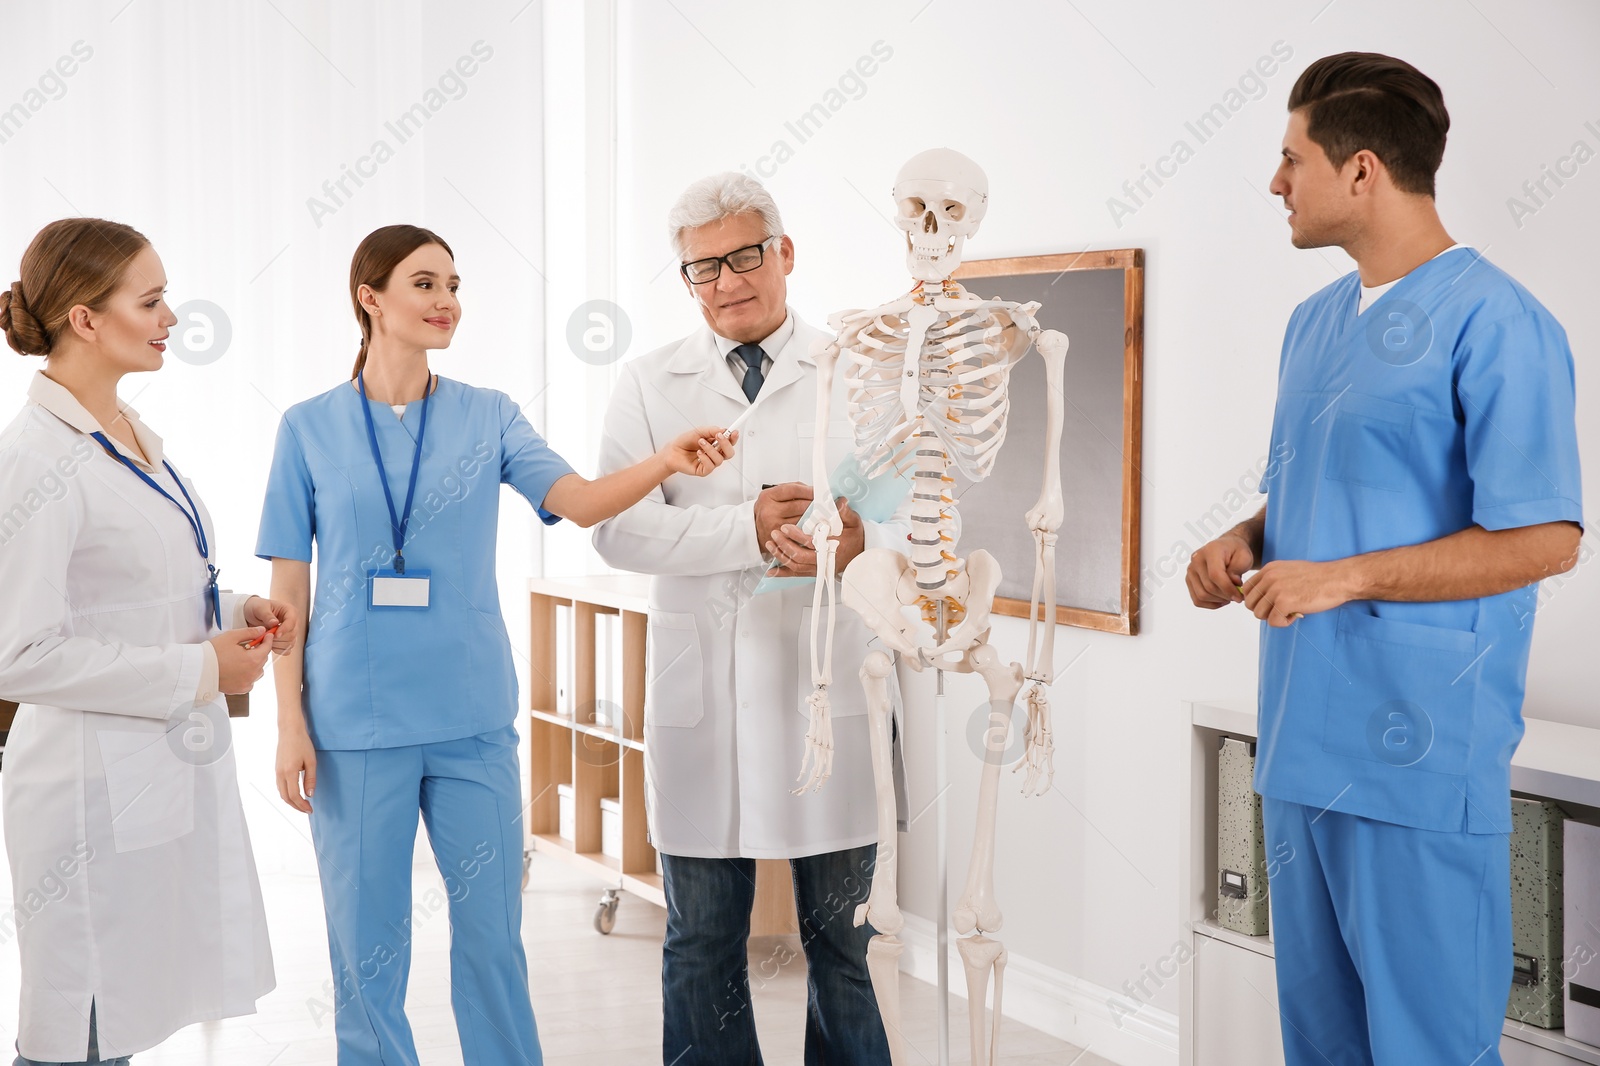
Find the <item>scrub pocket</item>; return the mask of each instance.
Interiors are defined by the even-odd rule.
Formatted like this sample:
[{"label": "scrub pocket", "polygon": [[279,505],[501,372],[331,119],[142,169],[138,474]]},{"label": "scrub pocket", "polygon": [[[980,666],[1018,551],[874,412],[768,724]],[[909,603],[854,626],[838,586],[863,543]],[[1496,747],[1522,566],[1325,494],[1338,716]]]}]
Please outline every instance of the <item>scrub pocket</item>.
[{"label": "scrub pocket", "polygon": [[1386,491],[1402,491],[1411,481],[1409,445],[1415,413],[1413,406],[1348,392],[1340,399],[1329,434],[1324,473],[1328,478]]},{"label": "scrub pocket", "polygon": [[1482,667],[1474,632],[1380,618],[1346,607],[1340,609],[1323,735],[1323,750],[1344,756],[1447,775],[1462,775],[1467,770],[1472,744],[1476,692]]},{"label": "scrub pocket", "polygon": [[195,826],[195,766],[176,756],[170,744],[177,743],[164,732],[101,730],[97,733],[110,804],[115,851],[128,852],[156,846],[190,834]]},{"label": "scrub pocket", "polygon": [[[359,676],[368,673],[368,653],[367,634],[364,626],[351,624],[317,633],[303,648],[303,698],[314,741],[319,738],[318,730],[326,723],[333,732],[343,735],[369,728],[370,715],[366,711],[367,700],[361,700],[362,707],[359,716],[349,714],[352,670]],[[344,608],[359,621],[364,620],[366,609],[364,601]]]},{"label": "scrub pocket", "polygon": [[704,715],[703,682],[703,659],[696,629],[695,615],[691,613],[660,612],[652,610],[648,616],[646,708],[645,719],[647,724],[662,727],[688,728],[697,725]]},{"label": "scrub pocket", "polygon": [[[828,688],[830,717],[839,718],[865,715],[868,711],[865,689],[858,672],[872,634],[854,611],[840,603],[836,607],[832,684]],[[813,608],[808,606],[801,611],[797,644],[797,712],[809,720],[810,708],[807,702],[813,691],[811,668],[811,624]],[[824,614],[819,639],[826,639],[826,618]],[[824,649],[819,640],[819,662]]]}]

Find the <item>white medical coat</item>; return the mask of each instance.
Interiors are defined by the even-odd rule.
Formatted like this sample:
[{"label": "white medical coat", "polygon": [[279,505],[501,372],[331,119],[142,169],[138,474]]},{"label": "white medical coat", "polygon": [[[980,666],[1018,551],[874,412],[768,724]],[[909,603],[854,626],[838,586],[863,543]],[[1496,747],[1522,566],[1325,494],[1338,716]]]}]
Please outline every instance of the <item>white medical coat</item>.
[{"label": "white medical coat", "polygon": [[[206,610],[208,574],[184,516],[86,435],[100,427],[65,388],[40,374],[27,404],[0,439],[0,695],[22,704],[4,749],[4,827],[15,901],[12,923],[0,922],[0,934],[17,938],[23,967],[18,1047],[27,1058],[78,1062],[86,1056],[91,1001],[95,1007],[100,1055],[105,1059],[142,1052],[189,1023],[249,1013],[275,983],[262,900],[240,801],[225,704],[220,696],[196,707],[210,626]],[[151,476],[174,496],[182,498],[162,464],[162,441],[128,411]],[[242,624],[244,596],[224,596],[223,613],[230,626]],[[201,512],[216,563],[210,520],[193,485],[184,483]]]},{"label": "white medical coat", "polygon": [[[830,471],[853,446],[841,374],[836,374],[829,425],[816,426],[816,365],[811,346],[827,335],[797,319],[791,340],[778,353],[753,406],[746,398],[708,328],[626,364],[607,411],[600,460],[602,474],[641,461],[679,433],[699,425],[727,425],[752,406],[733,459],[705,479],[675,475],[633,508],[595,527],[594,545],[610,566],[651,574],[645,729],[647,796],[653,847],[672,856],[791,858],[855,847],[876,841],[876,814],[865,694],[857,673],[875,635],[841,601],[837,612],[831,697],[834,735],[833,775],[819,791],[792,796],[803,758],[810,692],[811,584],[751,595],[766,566],[755,532],[754,502],[764,485],[812,481],[812,449],[817,432],[827,434]],[[865,523],[866,546],[907,550],[909,499],[889,523]],[[890,694],[898,708],[898,687],[891,673]]]}]

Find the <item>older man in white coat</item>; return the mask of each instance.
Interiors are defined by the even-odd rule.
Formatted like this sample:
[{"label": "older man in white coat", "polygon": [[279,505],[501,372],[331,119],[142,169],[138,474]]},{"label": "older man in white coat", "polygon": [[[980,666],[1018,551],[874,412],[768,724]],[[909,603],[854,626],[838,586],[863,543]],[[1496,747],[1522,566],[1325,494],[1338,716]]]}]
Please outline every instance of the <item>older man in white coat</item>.
[{"label": "older man in white coat", "polygon": [[[732,172],[703,179],[687,189],[669,214],[669,225],[686,289],[699,305],[706,327],[628,364],[610,402],[600,460],[603,473],[634,463],[688,425],[728,424],[752,407],[735,456],[711,479],[672,478],[638,505],[596,528],[594,545],[610,565],[651,575],[646,735],[648,796],[653,844],[662,853],[668,914],[663,966],[664,1061],[679,1066],[760,1062],[747,980],[746,949],[757,858],[789,859],[810,975],[805,1062],[888,1065],[887,1043],[864,962],[871,927],[853,927],[854,908],[865,899],[875,864],[876,821],[865,696],[856,677],[873,635],[851,611],[838,613],[831,692],[835,751],[832,777],[821,791],[792,795],[808,729],[811,584],[755,593],[770,565],[784,577],[815,574],[815,559],[795,524],[811,499],[810,464],[815,434],[827,434],[831,463],[852,447],[848,421],[817,426],[815,345],[827,335],[801,321],[785,304],[795,253],[772,198],[756,180]],[[902,545],[910,529],[905,509],[887,523],[867,522],[846,507],[837,564],[839,571],[866,547]],[[833,409],[844,413],[840,374]]]}]

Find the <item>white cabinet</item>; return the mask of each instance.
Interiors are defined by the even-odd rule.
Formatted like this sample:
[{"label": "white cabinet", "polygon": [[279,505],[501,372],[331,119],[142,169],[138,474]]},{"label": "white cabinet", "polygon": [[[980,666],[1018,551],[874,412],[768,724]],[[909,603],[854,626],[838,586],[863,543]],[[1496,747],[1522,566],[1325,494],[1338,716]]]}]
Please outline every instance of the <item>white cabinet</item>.
[{"label": "white cabinet", "polygon": [[[1194,701],[1185,705],[1191,729],[1187,810],[1180,822],[1180,921],[1192,956],[1181,972],[1179,1066],[1283,1066],[1270,936],[1247,937],[1216,925],[1217,740],[1223,736],[1255,740],[1256,719],[1254,707]],[[1511,780],[1514,792],[1591,808],[1600,807],[1600,730],[1529,719],[1526,734],[1512,761]],[[1568,1039],[1560,1030],[1549,1031],[1506,1022],[1500,1050],[1506,1066],[1600,1066],[1600,1049]]]},{"label": "white cabinet", "polygon": [[1272,955],[1238,946],[1225,939],[1204,935],[1195,935],[1196,954],[1192,961],[1195,974],[1195,1024],[1192,1036],[1194,1061],[1205,1064],[1260,1064],[1264,1066],[1283,1066],[1284,1062],[1276,1003],[1277,993]]}]

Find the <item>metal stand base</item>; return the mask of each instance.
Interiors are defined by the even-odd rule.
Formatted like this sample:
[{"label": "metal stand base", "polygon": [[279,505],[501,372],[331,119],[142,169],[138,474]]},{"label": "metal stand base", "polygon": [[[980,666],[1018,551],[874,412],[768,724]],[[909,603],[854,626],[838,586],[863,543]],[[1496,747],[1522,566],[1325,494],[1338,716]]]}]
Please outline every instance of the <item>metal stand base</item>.
[{"label": "metal stand base", "polygon": [[[937,1066],[950,1066],[950,1042],[948,940],[949,927],[947,838],[948,834],[948,814],[946,798],[948,783],[944,669],[936,667],[935,718],[936,759],[935,776],[936,798],[936,850],[937,884],[935,914],[938,1005]],[[942,644],[947,634],[946,605],[942,599],[938,606],[936,629],[937,643]]]}]

